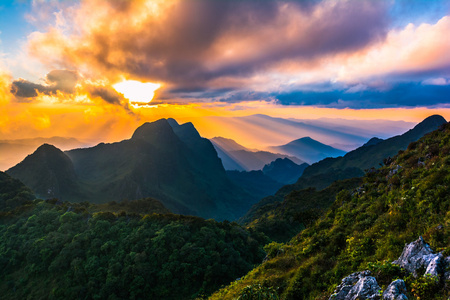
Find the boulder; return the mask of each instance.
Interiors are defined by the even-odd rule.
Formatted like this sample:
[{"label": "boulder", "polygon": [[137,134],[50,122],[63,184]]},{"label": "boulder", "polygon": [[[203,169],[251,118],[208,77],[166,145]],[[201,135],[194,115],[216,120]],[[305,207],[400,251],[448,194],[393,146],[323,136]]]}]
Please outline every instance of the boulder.
[{"label": "boulder", "polygon": [[426,269],[431,261],[439,255],[434,253],[429,245],[424,241],[422,237],[418,237],[420,238],[415,241],[406,245],[401,255],[397,260],[392,262],[402,267],[408,271],[408,272],[412,273],[414,277],[419,277],[418,270],[422,268]]},{"label": "boulder", "polygon": [[425,274],[427,274],[438,277],[442,274],[444,273],[446,263],[444,258],[442,254],[440,253],[439,253],[431,260],[426,269]]},{"label": "boulder", "polygon": [[381,290],[381,289],[377,282],[375,278],[371,276],[366,276],[359,279],[357,283],[354,285],[345,298],[345,300],[372,299],[370,300],[380,299],[379,295]]},{"label": "boulder", "polygon": [[397,279],[390,284],[389,285],[386,289],[383,294],[383,300],[408,300],[407,296],[405,294],[407,293],[406,288],[405,282],[401,279]]},{"label": "boulder", "polygon": [[354,273],[348,276],[343,279],[341,284],[337,287],[333,295],[330,296],[329,300],[345,300],[368,299],[379,299],[379,292],[381,289],[378,284],[375,278],[371,276],[370,271],[363,271]]}]

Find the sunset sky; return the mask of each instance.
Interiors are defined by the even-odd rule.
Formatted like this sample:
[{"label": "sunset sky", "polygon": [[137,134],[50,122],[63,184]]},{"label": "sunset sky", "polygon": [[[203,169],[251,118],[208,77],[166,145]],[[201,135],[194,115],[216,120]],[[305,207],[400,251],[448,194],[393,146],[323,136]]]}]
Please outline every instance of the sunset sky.
[{"label": "sunset sky", "polygon": [[115,0],[57,1],[53,0],[1,1],[0,8],[0,139],[61,136],[112,141],[128,138],[134,129],[145,121],[171,117],[182,121],[197,120],[196,125],[202,133],[202,126],[211,126],[199,119],[210,116],[243,116],[258,113],[302,119],[333,117],[356,119],[386,119],[416,122],[436,112],[450,120],[450,0],[425,1],[389,0],[384,1],[342,0],[269,1],[243,0],[219,1],[207,0]]}]

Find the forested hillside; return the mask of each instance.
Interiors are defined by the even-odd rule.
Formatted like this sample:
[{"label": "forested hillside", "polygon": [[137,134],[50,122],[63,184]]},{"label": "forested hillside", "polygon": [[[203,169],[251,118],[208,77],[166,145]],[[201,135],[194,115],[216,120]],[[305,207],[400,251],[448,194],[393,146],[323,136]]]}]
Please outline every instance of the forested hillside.
[{"label": "forested hillside", "polygon": [[[387,273],[391,276],[400,269],[385,261],[398,259],[405,244],[414,241],[421,235],[433,248],[448,256],[450,249],[450,124],[445,124],[437,130],[410,144],[406,151],[401,152],[378,170],[372,169],[364,176],[362,185],[352,191],[341,191],[332,205],[313,225],[301,232],[287,244],[273,242],[265,247],[269,259],[246,275],[243,279],[233,282],[227,287],[215,293],[210,299],[234,299],[242,296],[242,299],[257,299],[258,295],[270,295],[271,299],[328,299],[342,278],[354,272],[369,268],[382,275]],[[450,294],[447,283],[438,281],[433,283],[422,278],[406,277],[406,283],[410,299],[447,299]]]},{"label": "forested hillside", "polygon": [[223,222],[170,214],[158,214],[154,212],[168,212],[160,203],[152,199],[95,205],[87,203],[67,203],[54,199],[26,201],[12,209],[3,211],[0,217],[0,283],[1,298],[8,299],[190,299],[209,295],[223,285],[245,274],[266,257],[261,246],[269,241],[260,234],[245,230],[235,223]]}]

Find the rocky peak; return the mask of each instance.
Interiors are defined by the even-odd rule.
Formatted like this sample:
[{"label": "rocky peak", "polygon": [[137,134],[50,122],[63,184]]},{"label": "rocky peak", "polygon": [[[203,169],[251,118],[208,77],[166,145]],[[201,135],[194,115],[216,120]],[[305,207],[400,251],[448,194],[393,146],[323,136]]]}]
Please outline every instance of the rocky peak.
[{"label": "rocky peak", "polygon": [[161,119],[154,122],[147,122],[142,125],[136,129],[132,136],[132,139],[140,139],[151,140],[166,136],[172,134],[173,136],[173,131],[171,126],[166,119]]}]

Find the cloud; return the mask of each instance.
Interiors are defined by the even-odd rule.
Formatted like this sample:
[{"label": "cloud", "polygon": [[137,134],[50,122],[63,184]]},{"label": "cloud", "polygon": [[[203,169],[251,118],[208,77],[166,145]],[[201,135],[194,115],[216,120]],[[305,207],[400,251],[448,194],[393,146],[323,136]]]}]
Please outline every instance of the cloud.
[{"label": "cloud", "polygon": [[[50,68],[77,70],[90,80],[103,80],[113,83],[126,79],[163,83],[155,99],[162,103],[186,103],[214,101],[233,102],[260,100],[271,101],[275,99],[283,104],[321,105],[359,107],[364,105],[375,106],[422,105],[425,101],[419,100],[413,93],[395,94],[409,84],[413,91],[431,98],[430,103],[445,103],[440,90],[428,87],[450,82],[450,16],[443,17],[433,24],[394,23],[396,27],[391,27],[392,5],[402,9],[406,2],[399,6],[390,1],[349,0],[297,1],[215,1],[147,0],[125,1],[84,0],[79,3],[52,3],[59,11],[50,15],[48,8],[40,18],[45,25],[28,37],[28,52]],[[67,86],[47,80],[40,87],[35,83],[18,80],[13,84],[17,95],[32,95],[37,92],[50,94],[56,89],[70,94],[70,78]],[[97,96],[109,103],[124,103],[110,91],[101,91]],[[403,18],[410,15],[402,10],[395,13]],[[402,100],[396,104],[394,95]],[[40,1],[36,6],[47,3]],[[54,22],[48,22],[51,15]]]},{"label": "cloud", "polygon": [[211,1],[204,0],[192,1],[97,1],[85,0],[79,5],[61,12],[65,23],[48,28],[45,32],[36,32],[29,36],[29,51],[47,64],[67,68],[82,67],[97,75],[104,74],[111,78],[125,74],[130,77],[151,81],[161,81],[178,88],[186,88],[194,86],[207,86],[209,81],[226,76],[246,76],[285,60],[310,61],[322,56],[361,49],[383,38],[387,30],[386,4],[378,1]]},{"label": "cloud", "polygon": [[131,114],[134,114],[130,108],[129,104],[127,99],[124,98],[123,94],[119,93],[111,87],[107,86],[100,86],[92,85],[87,87],[87,90],[89,94],[91,99],[100,98],[104,101],[108,103],[113,105],[117,105],[121,106],[127,111]]},{"label": "cloud", "polygon": [[56,94],[58,91],[66,93],[74,93],[77,82],[79,78],[78,73],[74,71],[64,70],[53,70],[47,74],[44,80],[44,84],[40,84],[31,82],[24,79],[20,79],[13,81],[11,87],[11,91],[15,96],[23,98],[33,98],[38,96],[38,93],[42,93],[48,95]]}]

